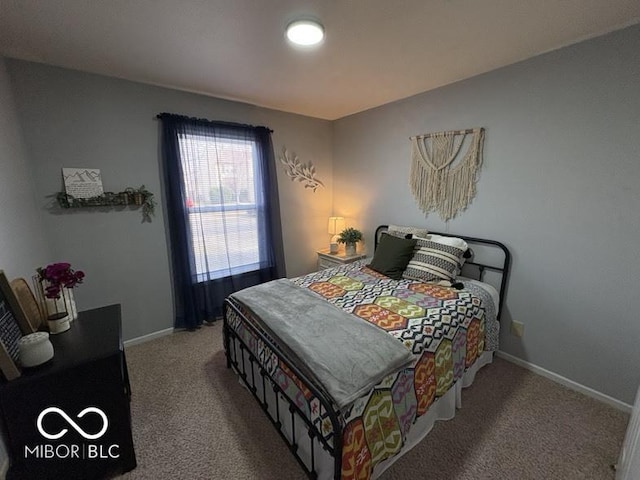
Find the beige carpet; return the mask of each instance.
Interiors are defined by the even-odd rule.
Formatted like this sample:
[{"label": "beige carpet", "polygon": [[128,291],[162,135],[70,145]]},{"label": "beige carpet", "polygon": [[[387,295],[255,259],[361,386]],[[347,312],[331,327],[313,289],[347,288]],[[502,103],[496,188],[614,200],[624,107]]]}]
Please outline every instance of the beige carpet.
[{"label": "beige carpet", "polygon": [[[194,332],[181,332],[126,349],[133,393],[132,404],[133,434],[139,467],[120,478],[132,479],[302,479],[306,477],[249,392],[240,386],[235,375],[226,368],[222,344],[221,322]],[[444,480],[453,479],[614,479],[610,465],[616,461],[628,420],[628,415],[497,358],[494,363],[480,371],[473,386],[463,391],[463,407],[450,422],[438,422],[428,437],[381,476],[383,480],[418,479]]]}]

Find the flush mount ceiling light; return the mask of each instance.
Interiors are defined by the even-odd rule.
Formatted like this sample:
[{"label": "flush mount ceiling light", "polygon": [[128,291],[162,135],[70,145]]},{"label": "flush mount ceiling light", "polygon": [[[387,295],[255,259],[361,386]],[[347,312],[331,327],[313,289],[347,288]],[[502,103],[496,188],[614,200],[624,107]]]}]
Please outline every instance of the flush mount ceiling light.
[{"label": "flush mount ceiling light", "polygon": [[319,22],[312,20],[298,20],[291,23],[287,26],[286,33],[288,40],[294,44],[302,46],[312,46],[321,43],[324,38],[324,28]]}]

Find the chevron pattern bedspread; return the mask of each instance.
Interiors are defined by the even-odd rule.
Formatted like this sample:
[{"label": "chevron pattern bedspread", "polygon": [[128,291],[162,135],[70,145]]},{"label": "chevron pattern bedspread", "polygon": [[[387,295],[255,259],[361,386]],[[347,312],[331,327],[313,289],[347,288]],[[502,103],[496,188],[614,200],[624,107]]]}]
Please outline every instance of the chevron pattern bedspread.
[{"label": "chevron pattern bedspread", "polygon": [[[343,430],[342,479],[369,479],[376,464],[397,454],[403,446],[407,433],[416,420],[453,385],[487,348],[493,350],[495,346],[486,347],[486,331],[498,332],[493,308],[485,308],[487,298],[481,298],[476,290],[460,290],[412,280],[393,280],[366,267],[362,261],[356,263],[314,273],[292,280],[301,287],[309,289],[338,307],[378,326],[402,342],[414,355],[414,363],[409,367],[388,376],[366,395],[359,398],[341,412]],[[319,408],[319,403],[296,376],[276,360],[243,325],[237,316],[232,315],[231,326],[242,336],[271,376],[319,428],[325,438],[331,440],[333,432],[325,412]]]}]

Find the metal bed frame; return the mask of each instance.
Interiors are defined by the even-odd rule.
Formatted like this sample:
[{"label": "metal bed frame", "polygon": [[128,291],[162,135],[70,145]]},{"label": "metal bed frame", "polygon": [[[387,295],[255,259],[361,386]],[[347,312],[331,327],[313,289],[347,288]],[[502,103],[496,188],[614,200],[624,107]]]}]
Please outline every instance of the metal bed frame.
[{"label": "metal bed frame", "polygon": [[[223,317],[223,333],[227,367],[234,369],[262,408],[294,456],[309,478],[317,479],[315,449],[322,448],[334,459],[333,478],[337,480],[341,479],[343,422],[335,404],[322,387],[300,369],[265,331],[243,312],[243,307],[231,298],[224,300]],[[268,367],[269,362],[273,363],[274,359],[293,373],[320,403],[320,411],[325,410],[332,427],[332,437],[329,441],[319,429],[319,425],[315,425],[278,384]],[[482,281],[485,270],[492,270],[501,273],[498,321],[502,312],[510,266],[510,254],[506,246],[496,241],[445,233],[429,232],[434,234],[460,237],[470,244],[488,245],[501,249],[504,254],[502,266],[481,263],[472,258],[466,261],[464,265],[473,265],[478,268],[478,280]],[[254,352],[241,336],[230,324],[235,322],[243,324],[257,340]],[[296,437],[296,418],[306,427],[306,438]],[[310,458],[303,458],[300,454],[302,441],[308,442]],[[380,236],[387,226],[383,225],[376,228],[375,239],[376,248]],[[290,431],[286,431],[282,417],[288,413],[290,421]],[[268,395],[270,389],[274,395]]]}]

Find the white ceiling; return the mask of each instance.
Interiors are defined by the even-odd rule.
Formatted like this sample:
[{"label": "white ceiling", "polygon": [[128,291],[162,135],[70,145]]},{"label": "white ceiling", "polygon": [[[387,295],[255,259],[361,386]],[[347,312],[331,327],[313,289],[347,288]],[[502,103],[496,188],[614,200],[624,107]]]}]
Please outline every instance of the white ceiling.
[{"label": "white ceiling", "polygon": [[[0,55],[34,61],[221,97],[321,118],[334,119],[419,93],[598,35],[640,22],[640,0],[51,0],[0,0]],[[322,47],[304,51],[292,48],[285,39],[284,27],[299,16],[313,16],[325,25],[326,39]]]}]

